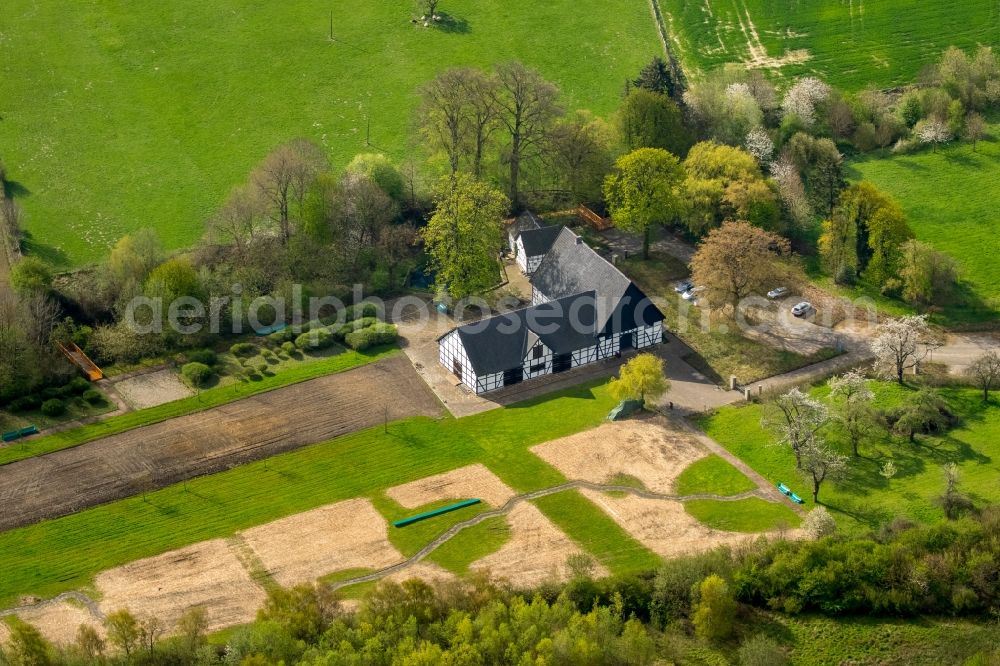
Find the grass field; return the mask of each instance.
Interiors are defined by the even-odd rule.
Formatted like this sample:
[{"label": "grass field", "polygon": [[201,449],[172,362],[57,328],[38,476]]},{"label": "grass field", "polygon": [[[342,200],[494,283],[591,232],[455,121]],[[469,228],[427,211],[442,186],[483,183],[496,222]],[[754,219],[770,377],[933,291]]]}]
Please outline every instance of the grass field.
[{"label": "grass field", "polygon": [[[30,250],[65,267],[100,260],[118,237],[141,226],[157,229],[168,248],[186,247],[201,236],[204,222],[234,185],[245,180],[252,167],[277,144],[302,135],[327,147],[334,165],[342,166],[356,153],[379,150],[399,159],[421,152],[412,126],[416,87],[447,66],[485,66],[517,58],[561,86],[567,107],[607,114],[617,106],[623,82],[661,50],[647,0],[623,0],[610,12],[602,0],[553,0],[543,3],[502,3],[450,0],[439,8],[454,20],[445,29],[428,29],[412,24],[413,0],[319,3],[309,0],[249,4],[232,0],[203,3],[168,2],[131,4],[92,0],[72,4],[10,0],[4,5],[0,52],[0,140],[4,160],[26,212]],[[369,117],[371,146],[365,145]]]},{"label": "grass field", "polygon": [[864,179],[893,196],[902,206],[917,237],[955,258],[979,303],[977,308],[964,306],[945,309],[950,318],[957,320],[996,318],[1000,303],[1000,271],[997,259],[1000,254],[1000,223],[997,218],[995,202],[1000,195],[1000,142],[995,137],[1000,136],[1000,125],[991,125],[993,138],[978,143],[975,153],[969,143],[957,143],[934,151],[926,150],[912,155],[888,156],[870,155],[849,162],[848,174],[854,180]]},{"label": "grass field", "polygon": [[704,71],[728,62],[756,60],[760,66],[781,67],[775,71],[787,77],[816,73],[831,83],[849,89],[860,89],[871,83],[883,88],[912,82],[921,67],[934,61],[947,46],[954,45],[964,48],[1000,43],[996,27],[1000,17],[1000,8],[993,2],[934,3],[917,0],[882,0],[878,2],[859,0],[812,0],[808,2],[777,2],[766,0],[658,0],[666,16],[672,40],[686,68]]},{"label": "grass field", "polygon": [[[996,463],[1000,456],[1000,408],[995,399],[987,406],[977,390],[943,388],[943,395],[963,420],[962,425],[939,437],[918,437],[918,444],[910,444],[905,438],[880,436],[862,447],[860,458],[851,458],[849,476],[841,482],[823,484],[819,500],[833,512],[841,529],[855,532],[874,528],[897,517],[928,523],[943,519],[943,511],[934,501],[944,490],[943,465],[950,462],[958,463],[961,478],[960,489],[979,506],[1000,501],[1000,470]],[[702,425],[708,434],[772,482],[784,482],[806,500],[805,509],[812,509],[811,486],[797,474],[793,455],[790,450],[772,445],[775,438],[761,427],[762,406],[752,405],[741,407],[727,407],[703,419]],[[878,406],[898,404],[911,389],[885,383],[875,384]],[[879,474],[882,465],[890,459],[896,467],[897,475],[888,480]],[[828,440],[846,454],[850,451],[841,436],[833,431]],[[813,390],[819,396],[826,394],[826,388]]]}]

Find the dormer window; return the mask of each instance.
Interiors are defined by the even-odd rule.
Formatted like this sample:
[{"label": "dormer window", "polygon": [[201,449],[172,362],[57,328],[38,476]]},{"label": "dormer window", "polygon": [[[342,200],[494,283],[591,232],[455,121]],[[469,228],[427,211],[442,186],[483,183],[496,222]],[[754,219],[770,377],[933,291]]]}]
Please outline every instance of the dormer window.
[{"label": "dormer window", "polygon": [[532,359],[536,360],[542,358],[543,354],[543,347],[540,345],[538,345],[533,348],[532,353]]}]

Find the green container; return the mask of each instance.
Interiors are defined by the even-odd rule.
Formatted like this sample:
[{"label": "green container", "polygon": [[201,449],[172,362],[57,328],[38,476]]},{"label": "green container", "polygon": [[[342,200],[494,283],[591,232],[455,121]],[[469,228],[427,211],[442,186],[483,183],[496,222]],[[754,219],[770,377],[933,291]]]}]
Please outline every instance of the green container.
[{"label": "green container", "polygon": [[427,519],[480,503],[481,499],[476,498],[466,500],[430,511],[418,514],[393,522],[393,527],[400,528]]}]

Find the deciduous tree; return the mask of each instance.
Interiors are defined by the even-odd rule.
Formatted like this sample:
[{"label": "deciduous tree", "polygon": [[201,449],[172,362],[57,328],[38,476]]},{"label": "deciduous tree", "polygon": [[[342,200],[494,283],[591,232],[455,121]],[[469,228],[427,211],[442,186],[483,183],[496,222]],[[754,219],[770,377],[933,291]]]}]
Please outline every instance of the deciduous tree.
[{"label": "deciduous tree", "polygon": [[930,336],[926,315],[913,315],[904,317],[890,319],[878,325],[874,339],[869,343],[875,358],[875,369],[884,375],[894,377],[901,386],[904,382],[904,371],[913,367],[927,355],[926,349],[921,349],[922,345]]},{"label": "deciduous tree", "polygon": [[558,103],[559,91],[555,85],[547,81],[536,71],[527,67],[522,63],[516,61],[497,66],[497,84],[492,92],[498,119],[506,130],[510,141],[507,158],[509,162],[509,199],[514,207],[520,206],[520,183],[523,163],[529,157],[537,153],[543,143],[546,133],[561,111]]},{"label": "deciduous tree", "polygon": [[958,267],[954,259],[923,242],[912,239],[902,243],[899,252],[900,256],[898,273],[903,285],[902,298],[913,304],[921,305],[942,304],[948,301],[953,295],[958,282]]},{"label": "deciduous tree", "polygon": [[549,167],[554,177],[561,196],[570,206],[599,200],[604,177],[611,170],[613,163],[610,146],[611,142],[607,125],[602,120],[594,118],[583,112],[579,112],[555,124],[548,134],[543,159]]},{"label": "deciduous tree", "polygon": [[963,135],[964,138],[972,143],[973,152],[976,151],[977,142],[983,139],[986,133],[987,125],[985,120],[981,114],[972,111],[966,118]]},{"label": "deciduous tree", "polygon": [[626,231],[643,235],[643,256],[648,259],[651,228],[655,225],[665,223],[676,217],[680,209],[680,189],[683,179],[683,169],[675,156],[665,150],[654,148],[640,148],[619,158],[615,165],[615,172],[607,176],[604,183],[604,194],[612,218],[616,226]]},{"label": "deciduous tree", "polygon": [[439,285],[446,287],[452,297],[458,299],[483,292],[496,284],[499,273],[499,254],[502,243],[502,220],[511,203],[502,193],[467,175],[459,173],[456,177],[444,177],[438,185],[435,199],[436,209],[423,233],[427,248],[435,268]]},{"label": "deciduous tree", "polygon": [[619,370],[619,377],[611,381],[609,388],[611,395],[617,400],[639,400],[645,403],[646,399],[655,399],[663,395],[670,387],[664,373],[663,361],[658,357],[649,353],[641,353],[630,360]]},{"label": "deciduous tree", "polygon": [[821,429],[826,426],[829,420],[829,411],[824,404],[805,394],[796,387],[779,396],[767,405],[761,424],[779,437],[778,444],[789,447],[795,455],[797,467],[802,469],[802,451],[810,442],[814,440]]},{"label": "deciduous tree", "polygon": [[692,147],[684,161],[686,177],[683,190],[684,202],[683,216],[688,227],[694,234],[702,234],[728,220],[742,219],[764,228],[775,228],[779,213],[776,191],[764,180],[757,162],[750,154],[738,148],[711,142],[701,142]]},{"label": "deciduous tree", "polygon": [[714,641],[725,639],[732,633],[737,607],[726,582],[719,575],[713,574],[705,578],[698,586],[692,621],[697,635],[704,640]]},{"label": "deciduous tree", "polygon": [[701,243],[691,262],[693,282],[706,288],[704,298],[714,306],[730,305],[734,316],[741,300],[753,293],[762,293],[787,278],[790,270],[784,257],[790,252],[790,244],[788,240],[742,221],[734,221],[712,230]]},{"label": "deciduous tree", "polygon": [[688,130],[684,125],[682,115],[675,102],[665,95],[640,87],[630,92],[623,102],[616,115],[616,123],[621,141],[626,151],[644,147],[661,148],[677,155],[684,154],[691,145]]},{"label": "deciduous tree", "polygon": [[975,359],[965,372],[983,392],[983,401],[988,403],[990,390],[1000,385],[1000,353],[995,350],[990,350]]},{"label": "deciduous tree", "polygon": [[817,503],[820,489],[823,483],[828,480],[836,480],[843,477],[847,471],[848,459],[831,448],[818,436],[812,435],[806,441],[801,450],[801,472],[811,481],[813,501]]},{"label": "deciduous tree", "polygon": [[302,219],[303,206],[307,192],[318,175],[329,168],[328,160],[322,149],[306,139],[297,139],[278,147],[267,156],[251,174],[250,181],[267,205],[268,214],[277,227],[282,242],[287,245],[292,233],[292,221]]},{"label": "deciduous tree", "polygon": [[834,418],[843,429],[852,447],[854,456],[859,456],[859,446],[875,431],[877,424],[875,412],[871,405],[874,395],[868,386],[864,375],[856,370],[829,379],[830,395],[834,405],[833,412]]}]

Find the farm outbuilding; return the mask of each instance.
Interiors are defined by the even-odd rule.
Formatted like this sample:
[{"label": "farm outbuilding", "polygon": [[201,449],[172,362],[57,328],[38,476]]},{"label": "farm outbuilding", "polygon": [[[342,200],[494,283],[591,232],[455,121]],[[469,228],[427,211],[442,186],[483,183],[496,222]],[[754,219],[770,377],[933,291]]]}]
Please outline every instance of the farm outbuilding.
[{"label": "farm outbuilding", "polygon": [[567,228],[557,228],[557,235],[532,276],[533,304],[529,307],[455,328],[439,338],[439,361],[468,388],[478,394],[492,391],[540,376],[558,373],[614,356],[628,350],[648,347],[662,342],[664,316],[638,287]]},{"label": "farm outbuilding", "polygon": [[515,249],[518,236],[525,231],[538,229],[543,226],[540,220],[536,215],[529,211],[525,211],[515,218],[507,223],[507,246],[512,252]]},{"label": "farm outbuilding", "polygon": [[562,226],[549,226],[522,231],[515,241],[514,252],[516,261],[522,272],[529,276],[535,272],[561,231]]}]

